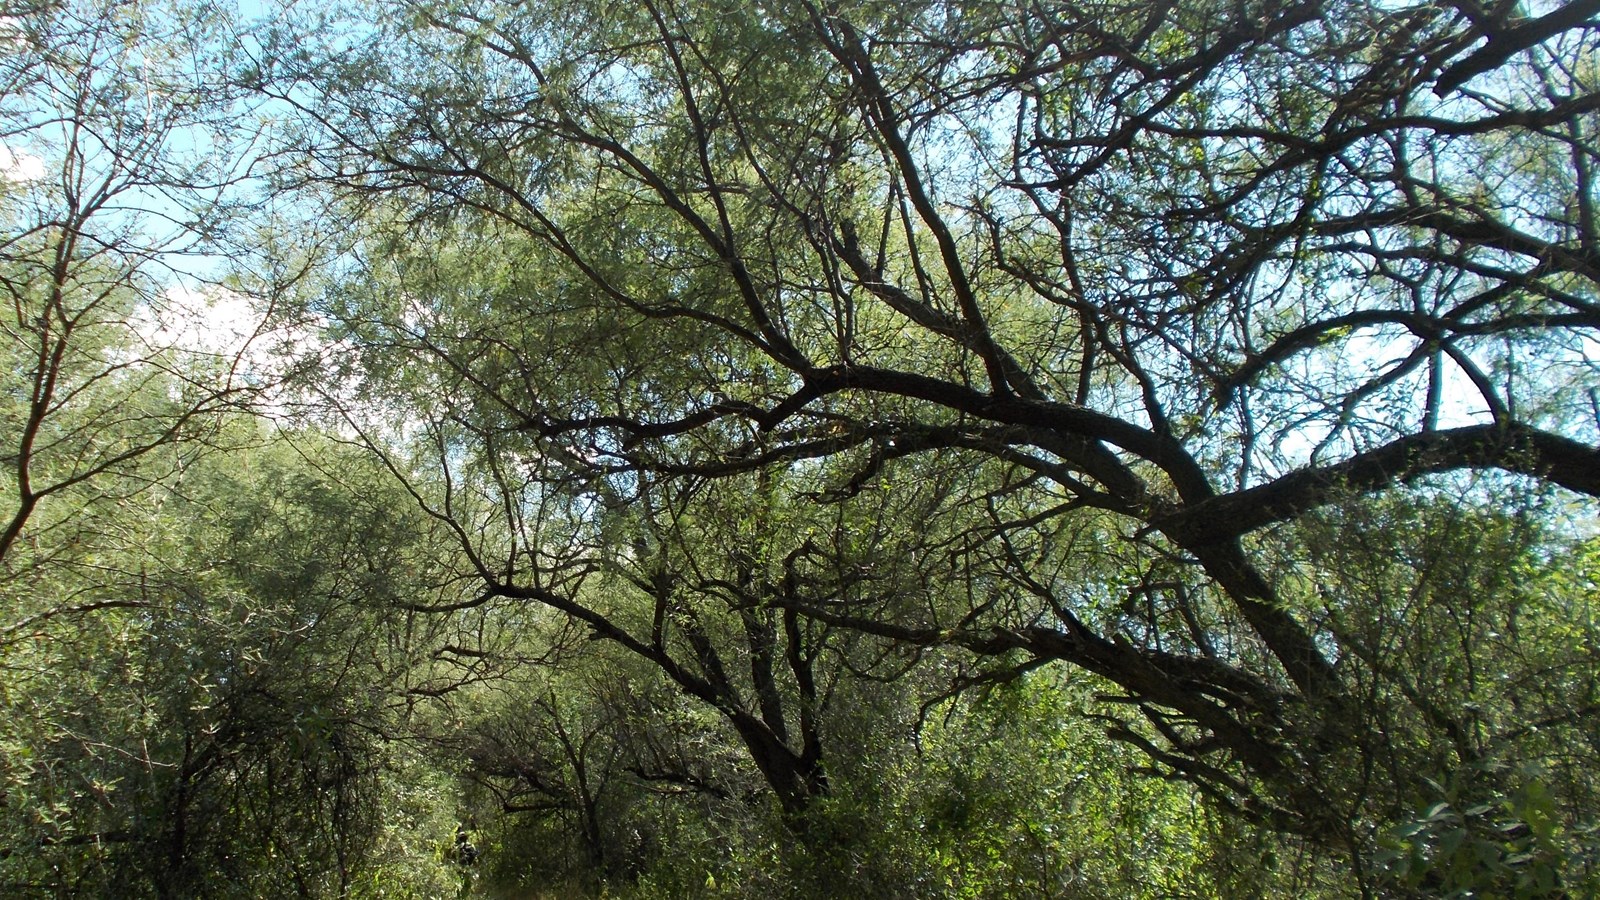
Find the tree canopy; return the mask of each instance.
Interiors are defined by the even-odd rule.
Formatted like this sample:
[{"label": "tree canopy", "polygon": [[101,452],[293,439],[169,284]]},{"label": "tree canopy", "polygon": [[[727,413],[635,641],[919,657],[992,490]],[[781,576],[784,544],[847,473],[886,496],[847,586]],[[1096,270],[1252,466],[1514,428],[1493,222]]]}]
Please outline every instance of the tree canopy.
[{"label": "tree canopy", "polygon": [[[718,889],[769,894],[1091,895],[1188,883],[1197,892],[1558,895],[1596,886],[1592,765],[1600,737],[1594,512],[1600,485],[1599,4],[1296,2],[649,2],[391,3],[295,10],[194,40],[207,81],[193,106],[145,92],[151,110],[253,110],[263,128],[237,159],[260,197],[226,220],[237,259],[225,282],[288,337],[269,411],[338,497],[311,517],[363,522],[336,547],[279,547],[284,572],[314,548],[311,581],[249,584],[251,602],[335,605],[312,615],[323,635],[405,632],[349,676],[399,704],[345,706],[356,728],[430,750],[406,764],[461,776],[452,808],[483,810],[494,880],[678,895]],[[18,228],[0,260],[17,301],[17,509],[0,555],[30,531],[46,411],[68,449],[115,428],[95,403],[133,410],[128,378],[88,373],[81,405],[53,401],[52,339],[91,362],[106,354],[56,324],[107,302],[66,271],[77,222]],[[260,395],[265,383],[173,357],[172,383],[118,450],[82,449],[55,484],[127,478],[124,463],[163,447],[212,446],[190,423]],[[1067,825],[1045,802],[1092,803],[1084,779],[1107,782],[1093,821],[1160,834],[1163,850],[1124,849],[1125,870],[1091,863],[1105,834]],[[71,71],[98,98],[108,65],[41,56],[7,70],[8,97],[40,98],[34,72]],[[219,183],[158,153],[117,169],[184,198]],[[568,855],[518,870],[513,848],[548,838]],[[306,697],[355,689],[308,667]],[[362,496],[382,489],[397,507],[361,520]],[[1163,817],[1186,802],[1201,811],[1183,834]],[[353,864],[340,854],[325,878],[347,893]],[[699,833],[732,848],[720,856],[685,851]],[[11,104],[3,136],[34,127]],[[863,836],[861,821],[921,822]]]}]

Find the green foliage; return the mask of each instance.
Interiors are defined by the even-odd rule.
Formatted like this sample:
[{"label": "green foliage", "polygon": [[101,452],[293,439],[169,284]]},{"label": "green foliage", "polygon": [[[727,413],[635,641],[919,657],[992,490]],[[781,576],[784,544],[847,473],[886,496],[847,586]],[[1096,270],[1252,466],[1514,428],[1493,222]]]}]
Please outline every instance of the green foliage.
[{"label": "green foliage", "polygon": [[1562,829],[1559,805],[1536,766],[1524,765],[1509,773],[1492,763],[1479,763],[1472,772],[1460,773],[1447,785],[1434,784],[1441,799],[1418,811],[1415,818],[1392,826],[1381,835],[1375,860],[1398,885],[1433,896],[1536,898],[1570,896],[1597,849],[1591,824],[1575,834]]},{"label": "green foliage", "polygon": [[[49,178],[0,177],[0,470],[0,892],[25,896],[1201,897],[1564,896],[1599,892],[1600,686],[1594,337],[1600,281],[1593,28],[1584,6],[1337,3],[553,1],[284,5],[248,29],[208,2],[0,2],[0,164],[42,163]],[[272,389],[251,353],[192,346],[167,321],[196,280],[232,284],[291,326],[292,382]],[[269,395],[276,429],[240,415]]]},{"label": "green foliage", "polygon": [[[181,478],[140,494],[138,539],[91,570],[63,573],[65,583],[88,596],[137,599],[136,604],[42,622],[4,647],[6,672],[38,674],[7,679],[6,841],[0,871],[28,894],[108,892],[121,896],[343,895],[374,871],[396,883],[385,896],[427,893],[426,856],[393,835],[408,816],[424,827],[440,828],[437,816],[404,798],[399,783],[415,777],[389,742],[404,736],[402,689],[419,674],[418,635],[382,614],[398,585],[413,593],[426,571],[411,565],[421,531],[384,521],[385,509],[405,509],[359,491],[363,459],[341,461],[337,445],[307,435],[298,449],[280,441],[186,467]],[[302,452],[317,447],[318,469],[308,469]],[[75,528],[107,524],[85,518]]]}]

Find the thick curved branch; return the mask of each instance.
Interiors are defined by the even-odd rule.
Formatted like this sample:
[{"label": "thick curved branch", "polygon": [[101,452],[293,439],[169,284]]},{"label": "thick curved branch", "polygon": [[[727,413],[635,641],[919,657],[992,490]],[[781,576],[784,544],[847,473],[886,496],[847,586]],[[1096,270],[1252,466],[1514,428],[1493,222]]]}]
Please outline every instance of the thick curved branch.
[{"label": "thick curved branch", "polygon": [[1528,50],[1565,31],[1594,24],[1595,17],[1600,14],[1600,0],[1575,0],[1539,18],[1521,21],[1509,28],[1492,30],[1485,45],[1442,71],[1433,90],[1441,97],[1460,87],[1471,79],[1503,65],[1516,54]]},{"label": "thick curved branch", "polygon": [[1298,470],[1261,486],[1211,498],[1154,521],[1158,528],[1186,545],[1231,540],[1271,524],[1287,521],[1341,497],[1369,493],[1427,474],[1470,469],[1495,469],[1531,476],[1592,497],[1600,497],[1600,449],[1526,425],[1507,422],[1408,435],[1335,464]]}]

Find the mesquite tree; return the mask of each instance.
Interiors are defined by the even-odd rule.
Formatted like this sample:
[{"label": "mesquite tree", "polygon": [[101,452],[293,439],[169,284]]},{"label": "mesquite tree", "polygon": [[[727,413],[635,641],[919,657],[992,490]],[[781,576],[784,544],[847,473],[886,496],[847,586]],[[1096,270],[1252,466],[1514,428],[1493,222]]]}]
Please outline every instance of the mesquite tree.
[{"label": "mesquite tree", "polygon": [[[513,9],[482,3],[384,5],[325,59],[308,47],[261,71],[263,86],[303,114],[301,183],[332,189],[345,211],[377,223],[348,259],[406,271],[359,301],[334,290],[323,308],[344,324],[342,349],[366,350],[370,385],[450,423],[434,454],[444,470],[480,469],[478,507],[438,500],[430,508],[456,525],[488,596],[540,600],[645,653],[659,652],[676,620],[660,616],[653,638],[618,633],[573,577],[604,556],[573,536],[663,481],[689,485],[781,471],[796,500],[850,506],[885,490],[927,498],[928,540],[873,589],[841,590],[824,572],[862,571],[858,548],[806,540],[760,564],[794,586],[751,601],[914,647],[954,643],[982,654],[1071,663],[1107,682],[1110,732],[1145,749],[1159,772],[1190,781],[1239,814],[1358,852],[1426,790],[1387,727],[1403,721],[1443,742],[1443,766],[1481,764],[1511,731],[1483,730],[1471,700],[1438,706],[1412,688],[1416,674],[1340,623],[1345,604],[1378,606],[1380,597],[1317,589],[1310,523],[1371,495],[1561,487],[1589,511],[1600,488],[1594,337],[1600,326],[1595,2],[1580,0],[1525,12],[1512,4],[1328,2],[867,3],[550,0]],[[564,531],[527,530],[487,547],[471,508],[531,527],[531,500],[567,503]],[[442,249],[462,245],[493,262],[453,268]],[[1410,621],[1404,604],[1363,622]],[[972,476],[952,483],[926,476],[951,466]],[[941,600],[908,604],[920,583]],[[1374,715],[1385,703],[1420,713]]]}]

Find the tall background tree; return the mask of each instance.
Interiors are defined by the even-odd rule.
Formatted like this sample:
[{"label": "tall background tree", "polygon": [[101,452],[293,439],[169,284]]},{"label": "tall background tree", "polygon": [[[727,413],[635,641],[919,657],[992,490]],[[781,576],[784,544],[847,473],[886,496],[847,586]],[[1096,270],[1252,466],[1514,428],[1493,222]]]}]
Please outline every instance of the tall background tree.
[{"label": "tall background tree", "polygon": [[[140,481],[158,481],[162,471],[135,474],[154,448],[181,445],[191,457],[206,447],[225,410],[240,408],[261,385],[244,356],[256,328],[240,304],[233,322],[203,322],[207,300],[227,299],[214,289],[208,299],[197,276],[221,274],[202,257],[225,250],[234,184],[248,171],[238,124],[239,102],[216,78],[226,64],[218,28],[203,5],[53,4],[6,6],[0,32],[8,50],[0,71],[0,135],[11,163],[0,184],[0,275],[7,304],[3,351],[9,379],[4,401],[5,443],[0,560],[9,582],[43,559],[57,562],[87,535],[55,526],[126,498]],[[115,492],[99,493],[114,480]]]},{"label": "tall background tree", "polygon": [[428,594],[427,531],[372,504],[387,484],[366,458],[339,460],[336,444],[302,433],[298,453],[250,417],[270,383],[258,316],[241,295],[224,287],[223,254],[239,262],[247,234],[265,230],[264,207],[245,203],[259,125],[232,78],[234,19],[212,4],[55,2],[0,4],[0,292],[6,301],[0,332],[0,861],[0,892],[10,896],[348,896],[357,873],[437,895],[456,879],[418,835],[455,827],[424,775],[404,790],[390,777],[408,764],[406,699],[453,678],[429,656],[455,623],[389,616],[392,596]]}]

